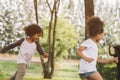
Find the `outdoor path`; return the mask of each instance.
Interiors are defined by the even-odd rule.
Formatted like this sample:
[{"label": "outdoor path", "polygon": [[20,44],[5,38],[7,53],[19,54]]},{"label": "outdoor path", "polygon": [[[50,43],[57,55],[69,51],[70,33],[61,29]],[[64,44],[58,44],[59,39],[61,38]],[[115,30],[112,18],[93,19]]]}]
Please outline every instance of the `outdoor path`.
[{"label": "outdoor path", "polygon": [[[0,54],[0,60],[7,60],[16,61],[17,59],[17,55],[12,55],[14,54],[10,55],[12,54]],[[67,59],[69,60],[64,60],[64,62],[61,62],[64,63],[70,65],[78,65],[79,64],[79,60],[75,60]],[[40,62],[40,57],[37,57],[33,56],[32,60],[33,64],[35,62],[36,63]],[[62,63],[60,62],[56,62],[57,64],[61,64]],[[45,60],[46,60],[46,59],[45,58]]]},{"label": "outdoor path", "polygon": [[[0,60],[9,60],[16,61],[17,59],[17,55],[5,54],[0,54]],[[32,60],[32,62],[40,62],[40,58],[38,57],[33,57]]]}]

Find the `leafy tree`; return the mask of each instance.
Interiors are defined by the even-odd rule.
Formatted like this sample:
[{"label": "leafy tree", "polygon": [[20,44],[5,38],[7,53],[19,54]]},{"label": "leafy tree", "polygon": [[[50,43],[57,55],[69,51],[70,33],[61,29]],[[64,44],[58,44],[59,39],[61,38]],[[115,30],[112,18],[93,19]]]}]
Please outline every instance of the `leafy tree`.
[{"label": "leafy tree", "polygon": [[[69,56],[70,52],[69,54],[69,49],[71,49],[75,47],[76,47],[78,36],[78,34],[75,29],[73,24],[68,23],[68,21],[67,20],[63,18],[59,18],[57,25],[56,35],[56,39],[55,52],[55,56],[56,58],[60,58],[61,56],[61,59]],[[48,27],[45,25],[46,27],[43,28],[44,32],[44,35],[42,39],[41,37],[41,42],[44,47],[47,47],[45,49],[47,50],[48,49],[47,46],[47,36],[45,36],[49,34],[47,33],[48,31]],[[45,24],[49,24],[48,23],[47,20]],[[72,54],[74,54],[73,52]]]}]

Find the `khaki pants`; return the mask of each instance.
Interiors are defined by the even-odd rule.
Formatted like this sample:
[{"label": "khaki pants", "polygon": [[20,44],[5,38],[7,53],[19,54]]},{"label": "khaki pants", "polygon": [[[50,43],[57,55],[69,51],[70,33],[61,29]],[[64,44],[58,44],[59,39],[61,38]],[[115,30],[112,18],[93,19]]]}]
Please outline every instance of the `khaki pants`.
[{"label": "khaki pants", "polygon": [[21,64],[18,64],[18,70],[16,72],[13,76],[12,75],[10,79],[7,80],[23,80],[23,78],[25,74],[27,67],[27,65],[23,63],[19,63]]}]

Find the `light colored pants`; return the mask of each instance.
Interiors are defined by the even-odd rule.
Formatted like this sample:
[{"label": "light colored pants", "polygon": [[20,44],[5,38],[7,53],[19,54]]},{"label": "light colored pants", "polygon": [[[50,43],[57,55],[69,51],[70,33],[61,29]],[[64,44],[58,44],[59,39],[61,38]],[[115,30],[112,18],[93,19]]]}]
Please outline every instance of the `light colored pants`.
[{"label": "light colored pants", "polygon": [[19,63],[21,64],[18,64],[18,69],[14,75],[12,76],[11,77],[9,80],[23,80],[23,78],[25,74],[27,67],[27,65],[23,63]]}]

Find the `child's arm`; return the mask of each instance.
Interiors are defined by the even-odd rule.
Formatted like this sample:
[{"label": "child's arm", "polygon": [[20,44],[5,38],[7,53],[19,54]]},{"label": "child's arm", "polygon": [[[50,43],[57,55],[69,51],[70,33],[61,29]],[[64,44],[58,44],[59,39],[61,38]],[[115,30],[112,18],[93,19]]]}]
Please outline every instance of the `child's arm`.
[{"label": "child's arm", "polygon": [[1,53],[5,53],[6,51],[16,47],[16,46],[20,46],[21,44],[24,40],[24,38],[21,39],[16,42],[9,45],[5,47],[0,51]]},{"label": "child's arm", "polygon": [[98,59],[97,62],[102,63],[114,63],[112,62],[118,63],[118,57],[115,57],[111,59]]},{"label": "child's arm", "polygon": [[94,59],[93,58],[89,58],[84,55],[83,55],[82,51],[86,49],[86,47],[82,46],[80,46],[80,47],[77,51],[78,56],[82,58],[83,59],[88,62],[92,62]]},{"label": "child's arm", "polygon": [[48,58],[48,54],[43,51],[38,41],[35,42],[37,46],[37,50],[39,54],[46,58],[47,56]]}]

